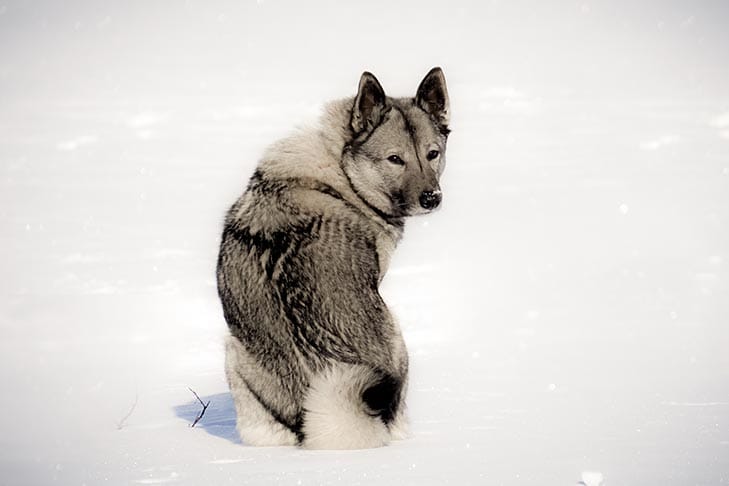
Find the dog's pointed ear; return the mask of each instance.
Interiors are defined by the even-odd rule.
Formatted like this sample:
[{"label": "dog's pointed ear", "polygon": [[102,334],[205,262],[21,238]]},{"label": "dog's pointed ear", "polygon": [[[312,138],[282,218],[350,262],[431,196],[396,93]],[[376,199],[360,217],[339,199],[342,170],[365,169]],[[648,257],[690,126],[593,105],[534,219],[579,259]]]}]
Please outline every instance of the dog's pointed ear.
[{"label": "dog's pointed ear", "polygon": [[449,99],[444,74],[440,67],[434,67],[427,74],[418,87],[415,99],[417,105],[437,120],[443,127],[447,127],[449,123]]},{"label": "dog's pointed ear", "polygon": [[351,122],[351,127],[354,133],[358,134],[364,131],[370,131],[379,124],[385,111],[385,103],[386,99],[384,91],[379,82],[374,75],[368,72],[364,72],[360,78],[358,92],[352,110]]}]

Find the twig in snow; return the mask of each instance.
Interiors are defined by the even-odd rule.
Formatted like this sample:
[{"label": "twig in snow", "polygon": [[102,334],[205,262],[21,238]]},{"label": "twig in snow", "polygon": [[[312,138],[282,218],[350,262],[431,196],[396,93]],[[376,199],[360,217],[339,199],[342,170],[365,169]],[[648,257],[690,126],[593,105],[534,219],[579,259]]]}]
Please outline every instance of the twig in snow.
[{"label": "twig in snow", "polygon": [[139,393],[135,394],[135,399],[131,407],[127,413],[122,419],[118,421],[117,426],[117,430],[121,430],[125,425],[127,420],[131,416],[135,409],[137,405],[138,401],[138,394]]},{"label": "twig in snow", "polygon": [[203,407],[201,411],[194,421],[190,426],[190,427],[194,427],[202,418],[205,412],[210,404],[210,400],[206,403],[205,404],[195,391],[188,387],[188,388],[194,395]]}]

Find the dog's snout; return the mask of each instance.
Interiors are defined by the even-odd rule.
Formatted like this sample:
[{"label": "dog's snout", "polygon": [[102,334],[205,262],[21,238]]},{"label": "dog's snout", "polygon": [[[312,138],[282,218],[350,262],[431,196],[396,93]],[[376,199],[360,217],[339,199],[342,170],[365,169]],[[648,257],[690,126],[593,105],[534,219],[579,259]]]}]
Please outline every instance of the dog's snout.
[{"label": "dog's snout", "polygon": [[442,199],[441,191],[424,191],[420,196],[419,200],[420,204],[424,209],[429,210],[436,208],[440,203]]}]

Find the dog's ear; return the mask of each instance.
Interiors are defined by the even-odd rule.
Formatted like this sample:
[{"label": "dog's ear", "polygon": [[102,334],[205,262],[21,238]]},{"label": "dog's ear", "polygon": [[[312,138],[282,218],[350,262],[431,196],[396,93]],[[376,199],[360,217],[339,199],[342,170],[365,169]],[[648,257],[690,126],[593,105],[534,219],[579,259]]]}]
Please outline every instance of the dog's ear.
[{"label": "dog's ear", "polygon": [[368,72],[364,72],[360,78],[358,92],[353,105],[351,120],[351,128],[355,134],[374,129],[380,122],[385,110],[385,94],[383,89],[379,82],[374,75]]},{"label": "dog's ear", "polygon": [[434,67],[427,74],[418,87],[415,99],[417,105],[437,120],[443,127],[447,127],[449,123],[449,101],[445,78],[443,72],[440,67]]}]

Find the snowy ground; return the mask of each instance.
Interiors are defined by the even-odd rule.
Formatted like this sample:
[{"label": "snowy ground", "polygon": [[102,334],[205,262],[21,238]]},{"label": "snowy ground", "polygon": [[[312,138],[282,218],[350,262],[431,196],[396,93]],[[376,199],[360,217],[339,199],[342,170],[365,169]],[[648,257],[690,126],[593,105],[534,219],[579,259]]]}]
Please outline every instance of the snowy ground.
[{"label": "snowy ground", "polygon": [[[428,5],[282,3],[269,0],[234,4],[188,3],[0,2],[0,355],[0,485],[81,484],[481,484],[598,485],[712,485],[729,483],[729,45],[729,7],[717,2],[569,3]],[[314,118],[323,100],[352,94],[361,70],[373,70],[391,94],[409,95],[432,65],[444,66],[454,111],[442,212],[410,221],[382,291],[403,325],[412,360],[410,403],[413,438],[383,449],[351,452],[310,452],[289,448],[249,448],[236,439],[233,410],[222,372],[223,320],[215,292],[214,267],[222,215],[242,189],[262,149],[297,124]],[[199,426],[189,428],[199,409],[188,386],[212,403]]]}]

